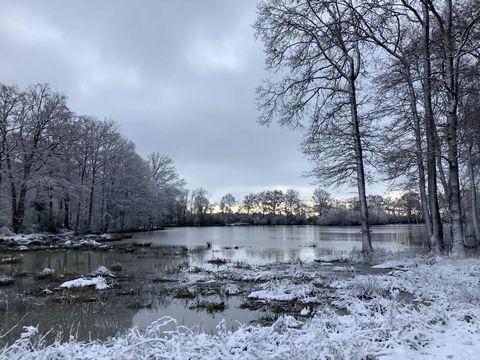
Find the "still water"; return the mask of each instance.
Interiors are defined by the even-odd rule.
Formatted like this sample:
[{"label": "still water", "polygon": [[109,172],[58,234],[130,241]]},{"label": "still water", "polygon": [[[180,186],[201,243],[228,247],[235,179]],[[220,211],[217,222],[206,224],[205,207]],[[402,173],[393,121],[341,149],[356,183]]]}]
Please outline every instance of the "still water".
[{"label": "still water", "polygon": [[[355,249],[361,249],[361,232],[359,227],[311,226],[249,226],[245,227],[235,227],[173,228],[158,232],[142,233],[135,234],[133,241],[144,242],[151,242],[153,247],[178,246],[186,246],[190,248],[204,248],[207,242],[211,243],[215,256],[228,258],[232,260],[244,260],[256,265],[297,260],[308,261],[326,253],[337,252],[347,252]],[[415,246],[422,246],[424,228],[420,225],[384,225],[372,227],[372,242],[374,247],[392,250]],[[198,256],[192,255],[190,261],[192,265],[202,265],[210,254],[202,253]]]},{"label": "still water", "polygon": [[[183,271],[196,266],[213,270],[218,268],[206,262],[211,259],[219,258],[245,262],[251,265],[260,265],[297,260],[312,261],[324,254],[345,253],[361,246],[360,227],[276,226],[260,226],[256,227],[235,227],[171,228],[161,231],[133,234],[131,238],[115,244],[112,250],[48,250],[23,252],[23,262],[16,264],[0,265],[0,275],[14,276],[15,284],[0,288],[0,343],[12,342],[26,325],[38,326],[41,332],[51,331],[50,340],[61,331],[64,340],[71,334],[82,340],[101,339],[123,333],[133,326],[144,328],[151,322],[164,316],[176,317],[179,325],[196,326],[211,333],[220,320],[225,319],[230,330],[236,328],[239,323],[254,323],[264,314],[256,310],[251,310],[240,307],[246,298],[234,295],[223,300],[228,305],[224,311],[209,313],[203,310],[192,309],[193,299],[179,299],[172,295],[172,288],[188,286],[194,276]],[[121,269],[114,281],[115,286],[90,301],[54,301],[59,292],[54,289],[62,283],[60,279],[47,283],[39,281],[35,276],[47,267],[53,269],[56,275],[70,274],[73,278],[87,275],[102,265],[110,268],[120,265]],[[374,247],[390,250],[421,246],[423,241],[423,227],[415,225],[372,226],[372,240]],[[136,243],[148,243],[150,247],[136,247],[132,253],[124,248]],[[155,280],[165,277],[179,281],[166,283]],[[14,328],[8,335],[3,336],[10,328]],[[45,289],[54,291],[47,295]]]}]

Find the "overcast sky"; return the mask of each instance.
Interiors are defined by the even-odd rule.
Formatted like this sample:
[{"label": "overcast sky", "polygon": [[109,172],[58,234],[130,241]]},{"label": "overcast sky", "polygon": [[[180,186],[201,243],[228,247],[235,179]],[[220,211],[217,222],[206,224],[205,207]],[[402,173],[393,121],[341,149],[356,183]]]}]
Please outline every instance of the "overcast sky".
[{"label": "overcast sky", "polygon": [[[255,89],[265,76],[262,44],[254,39],[252,25],[255,20],[256,0],[101,0],[0,1],[0,81],[24,87],[32,83],[47,82],[56,90],[68,95],[70,108],[77,113],[115,119],[121,126],[121,132],[134,142],[142,157],[154,151],[166,154],[173,158],[179,172],[191,189],[202,186],[208,190],[214,202],[229,191],[239,199],[249,192],[275,188],[296,188],[306,200],[312,193],[312,180],[300,176],[311,166],[297,149],[302,134],[273,126],[266,128],[256,123]],[[330,189],[334,195],[353,196],[352,189]],[[382,186],[377,185],[369,191],[382,193]]]}]

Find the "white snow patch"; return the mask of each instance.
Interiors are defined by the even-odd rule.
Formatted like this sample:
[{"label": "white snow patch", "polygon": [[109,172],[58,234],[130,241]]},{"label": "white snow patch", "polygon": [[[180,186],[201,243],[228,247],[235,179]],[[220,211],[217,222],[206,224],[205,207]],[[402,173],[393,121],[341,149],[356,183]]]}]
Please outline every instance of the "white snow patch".
[{"label": "white snow patch", "polygon": [[115,276],[107,267],[103,266],[99,266],[96,270],[91,273],[90,274],[90,275],[95,277],[98,276],[111,277],[115,277]]},{"label": "white snow patch", "polygon": [[331,269],[331,270],[335,272],[355,272],[355,268],[352,266],[336,266]]},{"label": "white snow patch", "polygon": [[109,289],[110,287],[106,282],[105,278],[104,278],[100,276],[96,276],[98,277],[90,278],[81,278],[69,281],[63,283],[58,287],[62,288],[66,288],[87,287],[94,286],[98,290],[102,290]]},{"label": "white snow patch", "polygon": [[23,331],[20,336],[21,339],[28,339],[34,336],[34,335],[38,334],[38,328],[33,326],[24,326],[23,329]]},{"label": "white snow patch", "polygon": [[42,276],[44,276],[53,275],[55,271],[53,270],[55,269],[48,268],[44,268],[40,274]]},{"label": "white snow patch", "polygon": [[225,294],[230,295],[235,295],[240,293],[240,290],[238,286],[230,283],[225,285]]},{"label": "white snow patch", "polygon": [[301,310],[300,315],[303,316],[308,316],[310,313],[311,312],[309,308],[307,307],[305,307]]},{"label": "white snow patch", "polygon": [[314,292],[314,287],[310,284],[294,284],[283,282],[270,282],[261,285],[257,291],[254,291],[248,295],[249,299],[265,300],[270,301],[291,301],[308,297]]}]

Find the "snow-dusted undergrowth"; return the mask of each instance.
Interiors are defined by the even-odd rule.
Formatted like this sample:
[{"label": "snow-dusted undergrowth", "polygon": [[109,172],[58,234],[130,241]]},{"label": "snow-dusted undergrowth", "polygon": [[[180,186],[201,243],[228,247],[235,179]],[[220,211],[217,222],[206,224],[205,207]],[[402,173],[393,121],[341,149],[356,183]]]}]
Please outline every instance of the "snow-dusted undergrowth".
[{"label": "snow-dusted undergrowth", "polygon": [[[0,357],[8,359],[146,359],[364,359],[476,359],[480,353],[480,289],[480,261],[475,259],[464,260],[439,258],[432,259],[420,258],[411,266],[402,266],[402,270],[380,275],[357,276],[351,279],[332,283],[334,300],[333,307],[327,306],[318,309],[315,317],[302,322],[289,316],[282,317],[271,326],[242,326],[234,332],[227,331],[223,323],[219,324],[217,334],[210,335],[182,327],[177,327],[173,319],[164,318],[154,322],[145,332],[134,328],[126,335],[106,341],[79,342],[73,339],[63,343],[45,344],[35,328],[27,328],[23,336],[12,345],[0,351]],[[311,281],[306,277],[305,286]],[[345,309],[341,313],[335,307]]]}]

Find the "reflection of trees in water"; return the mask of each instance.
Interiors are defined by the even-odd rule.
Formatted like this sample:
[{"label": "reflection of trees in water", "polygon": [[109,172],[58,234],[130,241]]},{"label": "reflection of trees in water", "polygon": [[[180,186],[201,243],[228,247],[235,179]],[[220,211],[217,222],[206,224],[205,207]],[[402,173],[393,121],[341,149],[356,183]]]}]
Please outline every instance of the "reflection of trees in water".
[{"label": "reflection of trees in water", "polygon": [[103,303],[83,304],[72,304],[59,307],[55,307],[49,311],[51,319],[49,321],[54,329],[60,331],[63,335],[65,341],[72,330],[74,335],[81,340],[88,340],[89,338],[104,339],[129,328],[131,324],[131,320],[137,310],[126,307],[124,302],[118,301],[108,301]]},{"label": "reflection of trees in water", "polygon": [[[28,272],[39,273],[46,267],[54,269],[57,274],[75,273],[81,275],[87,275],[96,269],[100,266],[110,267],[115,264],[120,264],[122,267],[122,273],[138,277],[153,276],[163,273],[170,273],[182,266],[189,258],[189,252],[184,252],[181,247],[172,247],[170,248],[141,248],[132,253],[127,253],[116,250],[106,252],[102,251],[64,250],[29,252],[25,254],[22,269]],[[201,250],[195,256],[202,255]]]},{"label": "reflection of trees in water", "polygon": [[98,339],[103,339],[112,336],[129,328],[133,317],[137,310],[125,308],[125,303],[119,301],[108,301],[104,303],[100,302],[96,303],[74,304],[61,305],[48,302],[43,306],[39,307],[31,304],[22,311],[12,311],[7,313],[3,313],[1,317],[1,328],[0,332],[4,333],[18,323],[20,324],[10,333],[6,337],[1,339],[2,343],[12,342],[17,339],[22,331],[22,326],[38,325],[41,333],[49,333],[45,340],[49,342],[54,340],[61,334],[61,340],[67,340],[71,334],[81,340]]}]

